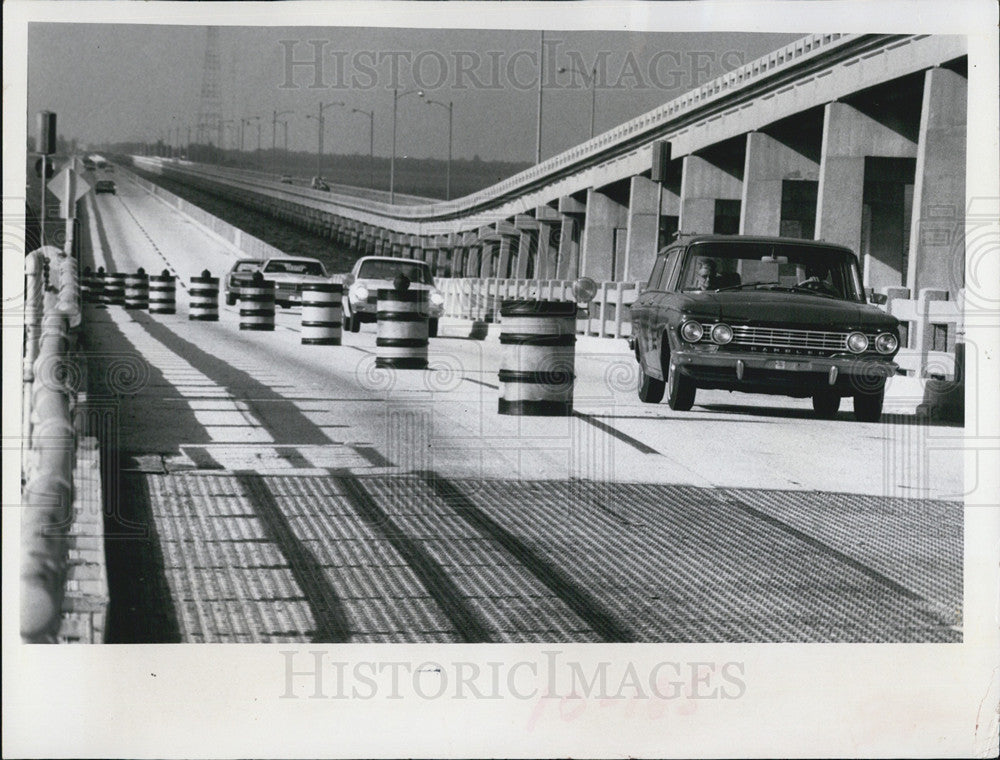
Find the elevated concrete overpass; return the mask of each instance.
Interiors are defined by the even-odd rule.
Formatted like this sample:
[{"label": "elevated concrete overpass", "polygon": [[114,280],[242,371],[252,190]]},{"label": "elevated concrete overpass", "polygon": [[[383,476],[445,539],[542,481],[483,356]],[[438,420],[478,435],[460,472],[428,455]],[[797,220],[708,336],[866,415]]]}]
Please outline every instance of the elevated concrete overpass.
[{"label": "elevated concrete overpass", "polygon": [[822,34],[808,36],[484,190],[450,201],[390,205],[370,198],[285,185],[265,176],[179,161],[134,157],[138,166],[224,194],[274,216],[302,224],[365,253],[393,253],[432,262],[440,275],[534,279],[570,278],[585,275],[604,282],[645,279],[656,250],[677,231],[788,235],[845,244],[861,254],[867,288],[906,287],[914,294],[927,287],[957,293],[963,281],[964,244],[957,230],[965,205],[967,52],[965,39],[959,36]]}]

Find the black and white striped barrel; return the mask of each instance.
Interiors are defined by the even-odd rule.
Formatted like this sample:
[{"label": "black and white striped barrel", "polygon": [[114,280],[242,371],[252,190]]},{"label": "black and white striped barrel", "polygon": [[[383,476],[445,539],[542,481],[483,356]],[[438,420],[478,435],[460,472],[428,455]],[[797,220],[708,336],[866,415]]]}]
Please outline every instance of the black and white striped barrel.
[{"label": "black and white striped barrel", "polygon": [[132,310],[145,310],[149,308],[149,277],[141,267],[135,274],[125,274],[124,288],[125,308]]},{"label": "black and white striped barrel", "polygon": [[104,278],[104,303],[111,305],[125,306],[125,273],[105,273]]},{"label": "black and white striped barrel", "polygon": [[425,369],[428,365],[428,321],[429,315],[428,294],[426,290],[395,289],[377,289],[377,309],[376,366],[403,369]]},{"label": "black and white striped barrel", "polygon": [[258,270],[249,281],[242,282],[240,286],[240,319],[239,330],[273,331],[275,327],[275,283],[264,279]]},{"label": "black and white striped barrel", "polygon": [[498,410],[499,414],[553,416],[573,414],[573,399],[577,304],[571,301],[504,300],[501,305],[501,361],[499,373],[500,391]]},{"label": "black and white striped barrel", "polygon": [[189,320],[206,321],[218,321],[219,317],[218,309],[219,293],[219,278],[211,276],[209,270],[203,270],[200,276],[192,277],[189,292]]},{"label": "black and white striped barrel", "polygon": [[81,292],[81,302],[91,304],[99,302],[101,293],[103,289],[103,278],[98,279],[89,266],[86,266],[80,278]]},{"label": "black and white striped barrel", "polygon": [[103,267],[98,267],[97,271],[93,274],[91,282],[91,298],[93,303],[99,308],[106,308],[106,302],[105,281],[106,273]]},{"label": "black and white striped barrel", "polygon": [[150,275],[148,279],[149,309],[149,314],[176,314],[176,281],[174,276],[170,275],[169,271],[164,269],[160,275]]},{"label": "black and white striped barrel", "polygon": [[342,335],[342,311],[343,285],[339,283],[314,283],[303,285],[301,307],[301,343],[315,345],[341,345]]}]

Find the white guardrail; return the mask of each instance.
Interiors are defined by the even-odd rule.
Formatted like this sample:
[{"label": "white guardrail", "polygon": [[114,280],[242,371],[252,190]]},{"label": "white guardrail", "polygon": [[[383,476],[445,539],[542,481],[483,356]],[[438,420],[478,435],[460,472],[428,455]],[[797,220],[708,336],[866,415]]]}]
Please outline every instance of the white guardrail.
[{"label": "white guardrail", "polygon": [[[578,280],[537,280],[486,278],[437,278],[436,283],[445,300],[445,316],[482,322],[500,322],[500,303],[506,299],[528,299],[566,301],[577,301],[572,287]],[[631,335],[631,323],[628,308],[638,297],[642,282],[599,282],[596,296],[582,312],[578,322],[578,332],[598,337],[621,338]]]},{"label": "white guardrail", "polygon": [[959,290],[956,300],[949,300],[948,291],[933,289],[921,289],[916,299],[909,298],[909,289],[888,287],[880,290],[888,298],[882,308],[901,322],[901,348],[895,360],[905,374],[919,378],[935,378],[954,381],[961,372],[956,366],[957,346],[964,344],[964,310],[965,290]]}]

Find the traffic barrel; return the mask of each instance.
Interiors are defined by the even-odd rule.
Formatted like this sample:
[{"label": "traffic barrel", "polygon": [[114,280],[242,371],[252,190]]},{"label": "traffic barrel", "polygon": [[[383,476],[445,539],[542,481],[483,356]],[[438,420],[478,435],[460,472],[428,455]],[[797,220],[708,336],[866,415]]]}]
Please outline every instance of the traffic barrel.
[{"label": "traffic barrel", "polygon": [[428,290],[409,290],[410,280],[401,274],[394,281],[394,289],[381,288],[377,290],[377,310],[376,367],[389,367],[399,369],[425,369],[428,365],[428,321],[429,317]]},{"label": "traffic barrel", "polygon": [[90,267],[86,266],[83,270],[80,280],[81,294],[81,301],[84,303],[93,303],[96,297],[94,275]]},{"label": "traffic barrel", "polygon": [[253,275],[249,282],[244,281],[240,287],[240,315],[239,330],[273,331],[275,327],[275,285],[273,281],[265,280],[258,270]]},{"label": "traffic barrel", "polygon": [[160,275],[150,275],[148,279],[149,309],[149,314],[176,314],[176,286],[175,277],[165,268]]},{"label": "traffic barrel", "polygon": [[219,278],[211,276],[210,272],[206,269],[198,276],[192,277],[189,292],[189,320],[206,321],[218,321]]},{"label": "traffic barrel", "polygon": [[115,305],[124,306],[125,302],[125,273],[106,273],[104,277],[104,302],[109,305]]},{"label": "traffic barrel", "polygon": [[147,310],[149,307],[149,279],[144,269],[140,267],[135,274],[125,274],[124,289],[125,308],[131,310]]},{"label": "traffic barrel", "polygon": [[316,283],[305,285],[302,290],[301,335],[301,344],[324,345],[341,345],[342,337],[342,309],[343,287],[341,283]]},{"label": "traffic barrel", "polygon": [[573,399],[577,304],[571,301],[504,300],[501,304],[501,361],[499,373],[500,391],[497,413],[509,415],[559,416],[573,414]]},{"label": "traffic barrel", "polygon": [[99,308],[105,308],[107,303],[106,299],[105,284],[106,273],[104,267],[98,267],[97,271],[93,274],[91,282],[91,297],[92,301]]}]

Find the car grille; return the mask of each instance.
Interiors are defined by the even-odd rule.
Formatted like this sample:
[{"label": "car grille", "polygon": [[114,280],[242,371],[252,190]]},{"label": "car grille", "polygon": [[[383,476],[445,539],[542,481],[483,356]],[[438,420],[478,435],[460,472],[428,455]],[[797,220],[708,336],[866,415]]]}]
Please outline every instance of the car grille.
[{"label": "car grille", "polygon": [[[850,331],[829,331],[731,325],[733,332],[733,340],[723,348],[729,349],[746,350],[753,352],[822,356],[848,352],[846,341]],[[712,343],[710,335],[713,324],[703,324],[704,335],[700,343]],[[876,333],[866,333],[869,340],[869,347],[865,354],[875,353],[874,344]]]}]

